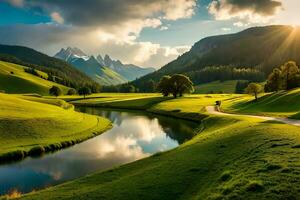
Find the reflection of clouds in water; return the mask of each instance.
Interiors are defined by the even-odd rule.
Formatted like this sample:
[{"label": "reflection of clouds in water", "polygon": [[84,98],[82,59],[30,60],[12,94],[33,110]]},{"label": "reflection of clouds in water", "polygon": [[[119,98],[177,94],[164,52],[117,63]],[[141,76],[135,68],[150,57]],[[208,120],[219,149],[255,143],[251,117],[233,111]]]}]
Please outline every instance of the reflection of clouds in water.
[{"label": "reflection of clouds in water", "polygon": [[[21,179],[10,179],[12,187],[17,186],[26,192],[30,191],[38,186],[41,187],[51,184],[56,184],[68,180],[80,177],[97,170],[102,170],[110,168],[114,166],[130,162],[149,156],[154,153],[171,149],[178,146],[178,142],[171,137],[167,136],[166,132],[170,132],[175,135],[178,131],[178,124],[175,119],[171,119],[163,123],[162,118],[150,118],[143,115],[121,112],[100,111],[94,108],[90,112],[87,108],[86,112],[105,116],[115,123],[112,129],[99,136],[69,148],[44,157],[35,159],[29,158],[19,163],[8,165],[11,170],[10,175],[20,173],[25,178]],[[0,167],[0,179],[7,177],[4,169]],[[2,192],[0,184],[0,192]],[[38,178],[39,181],[34,181]]]},{"label": "reflection of clouds in water", "polygon": [[[91,145],[89,151],[93,151],[97,153],[97,157],[102,159],[114,157],[117,158],[127,159],[131,161],[135,160],[149,156],[149,153],[145,153],[142,148],[140,144],[141,140],[143,142],[150,143],[156,138],[164,138],[164,132],[162,128],[159,124],[157,119],[150,120],[145,117],[135,117],[127,118],[128,116],[125,117],[119,125],[115,124],[113,129],[104,134],[95,144]],[[95,149],[95,145],[96,146],[96,152]]]}]

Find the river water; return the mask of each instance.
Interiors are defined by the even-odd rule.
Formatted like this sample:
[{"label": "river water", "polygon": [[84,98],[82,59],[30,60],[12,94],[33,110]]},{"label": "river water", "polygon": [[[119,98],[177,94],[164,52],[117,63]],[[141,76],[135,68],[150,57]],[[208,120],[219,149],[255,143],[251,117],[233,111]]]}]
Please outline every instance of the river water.
[{"label": "river water", "polygon": [[155,153],[172,149],[176,147],[193,136],[193,131],[197,124],[188,121],[167,117],[148,114],[144,112],[131,112],[104,110],[97,108],[78,108],[79,111],[105,117],[109,119],[113,122],[113,128],[98,136],[69,148],[51,154],[47,154],[42,157],[36,158],[29,157],[22,161],[15,163],[0,165],[0,195],[5,194],[12,190],[16,190],[25,193],[51,186],[70,180],[81,177],[93,172],[107,169],[147,157]]}]

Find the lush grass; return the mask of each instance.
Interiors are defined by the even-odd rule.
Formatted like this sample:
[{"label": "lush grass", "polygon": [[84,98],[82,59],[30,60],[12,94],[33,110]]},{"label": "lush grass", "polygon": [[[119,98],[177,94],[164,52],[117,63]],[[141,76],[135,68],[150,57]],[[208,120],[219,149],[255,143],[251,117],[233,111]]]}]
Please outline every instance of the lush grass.
[{"label": "lush grass", "polygon": [[269,123],[254,119],[210,117],[204,121],[205,131],[199,134],[195,138],[176,149],[168,152],[157,154],[149,158],[103,172],[99,172],[58,186],[23,196],[23,199],[138,199],[295,199],[299,196],[300,182],[299,154],[300,134],[299,128],[285,124]]},{"label": "lush grass", "polygon": [[202,84],[195,86],[195,93],[198,94],[204,94],[219,93],[223,93],[230,94],[235,93],[235,88],[238,81],[236,80],[229,80],[231,81],[226,81],[222,82],[218,81],[212,82],[210,83]]},{"label": "lush grass", "polygon": [[[110,123],[108,120],[94,116],[81,113],[75,112],[72,106],[61,100],[55,99],[45,99],[37,97],[2,94],[0,94],[0,147],[0,160],[4,161],[7,159],[21,159],[33,150],[37,148],[44,151],[56,150],[65,146],[69,146],[100,133],[110,127]],[[14,154],[17,154],[15,158]]]},{"label": "lush grass", "polygon": [[[61,88],[64,93],[68,93],[67,92],[69,88],[59,84],[52,82],[31,74],[25,72],[24,69],[26,67],[19,65],[6,62],[0,61],[0,90],[4,91],[7,93],[37,93],[43,95],[49,94],[49,89],[54,85],[60,88]],[[48,74],[38,71],[39,74],[44,77],[47,78]]]},{"label": "lush grass", "polygon": [[216,95],[187,95],[181,98],[173,99],[156,104],[152,107],[149,111],[161,114],[172,115],[170,116],[184,118],[195,121],[200,121],[207,116],[206,109],[205,107],[208,105],[214,105],[217,100],[222,100],[234,97],[238,95],[224,94],[220,94]]},{"label": "lush grass", "polygon": [[[85,99],[82,98],[84,97],[78,97],[74,96],[75,101],[71,101],[74,105],[83,106],[104,107],[123,109],[128,109],[145,110],[149,108],[153,105],[163,101],[169,100],[171,98],[167,97],[163,97],[159,94],[142,94],[138,93],[118,94],[113,94],[108,93],[104,94],[97,94],[90,96]],[[64,99],[73,100],[67,97],[61,97]]]},{"label": "lush grass", "polygon": [[[22,199],[154,199],[297,199],[300,194],[300,164],[299,159],[300,151],[300,131],[298,127],[270,121],[245,117],[211,116],[204,119],[196,131],[198,133],[194,138],[175,149],[164,153],[160,153],[148,158],[102,172],[98,172],[82,178],[40,191],[34,192],[23,196]],[[148,105],[150,101],[152,105],[149,111],[163,112],[165,114],[175,113],[175,116],[190,119],[190,114],[207,115],[204,107],[214,104],[216,100],[222,100],[227,105],[231,102],[243,101],[251,98],[244,95],[192,95],[181,98],[167,100],[157,103],[152,99],[158,97],[147,97]],[[123,102],[125,107],[127,101],[138,101],[137,97],[135,100],[127,100]],[[114,99],[119,103],[123,101]],[[88,99],[86,102],[96,99]],[[146,101],[142,97],[141,101]]]},{"label": "lush grass", "polygon": [[300,89],[296,89],[289,91],[281,91],[276,93],[266,94],[261,96],[257,102],[255,102],[253,97],[246,95],[242,95],[237,98],[230,99],[223,102],[223,110],[228,112],[249,113],[247,114],[265,115],[283,117],[289,117],[293,118],[300,119]]}]

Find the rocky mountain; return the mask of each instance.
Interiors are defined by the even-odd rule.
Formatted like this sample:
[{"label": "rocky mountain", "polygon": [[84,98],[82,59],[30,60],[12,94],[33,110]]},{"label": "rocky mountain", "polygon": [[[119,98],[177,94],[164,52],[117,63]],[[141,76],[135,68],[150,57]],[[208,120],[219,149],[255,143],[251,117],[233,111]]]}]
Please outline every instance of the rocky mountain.
[{"label": "rocky mountain", "polygon": [[68,62],[71,62],[77,59],[81,58],[86,61],[87,60],[89,59],[89,56],[88,56],[83,52],[79,49],[77,48],[72,48],[68,47],[67,49],[62,48],[55,56],[57,58],[64,60]]},{"label": "rocky mountain", "polygon": [[[212,67],[219,66],[227,66],[229,69],[234,67],[252,69],[263,73],[266,75],[271,72],[273,68],[278,67],[289,60],[293,60],[300,64],[300,29],[289,26],[285,26],[275,25],[277,26],[256,27],[250,28],[240,32],[233,34],[213,36],[205,38],[194,44],[190,51],[182,55],[155,72],[145,76],[133,82],[134,85],[140,89],[140,91],[145,91],[142,87],[152,80],[157,81],[163,76],[177,73],[181,73],[189,75],[195,83],[199,82],[208,76],[206,72]],[[218,76],[212,77],[211,81],[218,80]]]},{"label": "rocky mountain", "polygon": [[99,54],[96,59],[94,56],[89,56],[79,49],[75,48],[68,47],[67,49],[61,49],[54,57],[64,60],[73,65],[81,71],[85,73],[99,83],[104,85],[119,84],[134,80],[145,75],[149,73],[154,72],[154,68],[143,68],[130,64],[124,64],[118,60],[113,60],[107,55],[104,56],[104,58]]},{"label": "rocky mountain", "polygon": [[154,72],[156,70],[153,68],[142,68],[138,66],[131,64],[124,64],[119,60],[113,60],[107,55],[105,55],[104,60],[101,55],[98,55],[97,58],[98,62],[105,66],[106,66],[120,74],[128,80],[131,81],[150,73]]}]

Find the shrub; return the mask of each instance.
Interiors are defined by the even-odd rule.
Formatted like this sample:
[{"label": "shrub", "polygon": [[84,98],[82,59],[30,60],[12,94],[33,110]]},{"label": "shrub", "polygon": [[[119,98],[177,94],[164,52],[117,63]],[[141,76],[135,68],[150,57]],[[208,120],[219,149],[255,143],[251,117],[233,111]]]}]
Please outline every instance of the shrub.
[{"label": "shrub", "polygon": [[35,146],[37,147],[33,147],[31,150],[30,148],[29,155],[34,156],[40,156],[44,154],[45,152],[45,148],[41,146]]},{"label": "shrub", "polygon": [[58,96],[62,94],[62,92],[60,88],[56,86],[52,86],[49,90],[49,94],[57,97]]},{"label": "shrub", "polygon": [[260,181],[253,180],[255,181],[250,181],[247,186],[246,189],[248,191],[254,192],[258,192],[262,191],[264,187],[263,188],[263,183]]},{"label": "shrub", "polygon": [[67,95],[74,95],[78,92],[74,89],[72,88],[68,90]]}]

